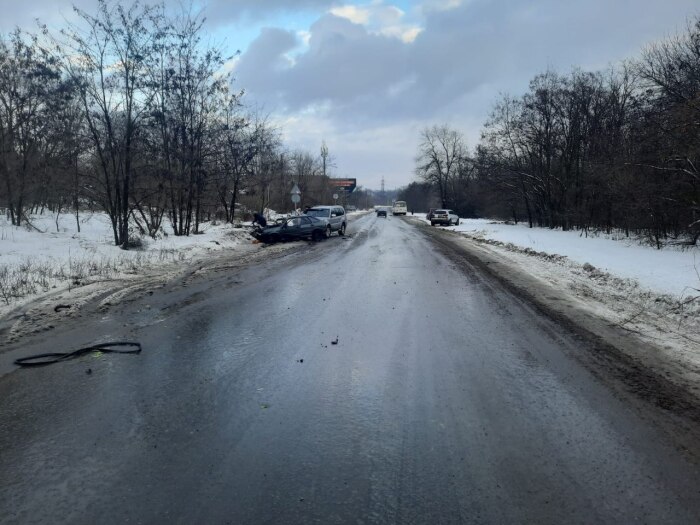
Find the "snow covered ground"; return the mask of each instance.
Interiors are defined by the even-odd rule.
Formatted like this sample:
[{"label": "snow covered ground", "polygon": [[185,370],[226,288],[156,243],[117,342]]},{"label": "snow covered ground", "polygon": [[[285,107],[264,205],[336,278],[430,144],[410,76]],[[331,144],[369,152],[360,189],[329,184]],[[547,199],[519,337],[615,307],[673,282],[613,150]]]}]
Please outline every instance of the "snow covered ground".
[{"label": "snow covered ground", "polygon": [[186,265],[191,261],[212,252],[237,249],[243,244],[249,244],[253,241],[242,228],[235,229],[230,224],[204,225],[202,234],[187,237],[168,235],[156,240],[144,238],[140,249],[123,250],[115,246],[108,216],[102,213],[84,213],[81,217],[79,233],[74,215],[61,215],[58,219],[58,229],[54,215],[48,214],[35,216],[30,219],[31,226],[13,227],[4,216],[0,216],[0,316],[21,302],[52,291],[82,285],[99,280],[108,280],[127,275],[136,275],[148,269],[161,265]]},{"label": "snow covered ground", "polygon": [[460,225],[446,228],[474,238],[495,241],[513,249],[524,252],[528,250],[554,255],[561,255],[580,265],[588,264],[598,270],[622,278],[635,280],[643,288],[681,298],[700,294],[700,248],[685,249],[669,247],[659,250],[641,244],[636,240],[621,236],[601,234],[587,237],[580,232],[555,230],[544,228],[529,228],[524,224],[515,225],[484,219],[460,219]]}]

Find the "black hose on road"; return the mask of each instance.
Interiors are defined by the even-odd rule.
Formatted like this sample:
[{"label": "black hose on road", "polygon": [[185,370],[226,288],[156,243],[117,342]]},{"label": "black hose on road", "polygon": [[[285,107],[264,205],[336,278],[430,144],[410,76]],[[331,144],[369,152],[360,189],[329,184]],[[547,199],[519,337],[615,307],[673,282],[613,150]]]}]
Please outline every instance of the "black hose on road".
[{"label": "black hose on road", "polygon": [[86,347],[70,352],[58,353],[60,352],[39,354],[16,359],[14,364],[24,367],[29,367],[42,366],[72,359],[91,352],[96,351],[106,353],[137,354],[142,351],[141,343],[135,342],[123,342],[106,342]]}]

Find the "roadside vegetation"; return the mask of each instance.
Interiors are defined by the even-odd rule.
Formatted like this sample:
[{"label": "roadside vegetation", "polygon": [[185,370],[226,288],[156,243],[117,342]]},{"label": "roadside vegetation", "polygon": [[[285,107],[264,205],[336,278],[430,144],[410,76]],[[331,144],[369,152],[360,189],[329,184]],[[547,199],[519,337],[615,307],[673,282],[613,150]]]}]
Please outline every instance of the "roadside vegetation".
[{"label": "roadside vegetation", "polygon": [[[335,162],[327,144],[320,144],[318,153],[285,148],[281,131],[263,114],[244,104],[244,88],[237,88],[228,67],[234,58],[204,39],[201,18],[186,13],[172,17],[162,5],[124,4],[100,0],[94,12],[75,8],[76,21],[61,28],[38,27],[34,33],[18,29],[9,35],[0,35],[0,210],[13,225],[31,226],[31,215],[53,213],[57,221],[62,214],[72,214],[79,232],[83,212],[104,212],[109,216],[114,244],[123,248],[135,247],[144,238],[160,238],[166,224],[172,235],[185,236],[201,233],[203,224],[214,219],[230,223],[250,212],[270,208],[283,211],[292,208],[289,192],[295,182],[301,190],[301,206],[330,202],[332,190],[328,181]],[[368,200],[368,195],[360,188],[347,201],[355,205]]]},{"label": "roadside vegetation", "polygon": [[469,150],[461,131],[440,124],[423,130],[416,158],[416,172],[420,180],[399,191],[399,198],[408,202],[409,209],[424,210],[434,206],[454,209],[463,217],[493,217],[545,227],[589,233],[619,231],[628,236],[641,237],[658,248],[671,244],[697,246],[700,235],[700,17],[689,21],[684,33],[649,45],[635,58],[601,73],[576,69],[566,75],[552,70],[534,76],[527,92],[520,96],[502,95],[484,126],[479,144]]}]

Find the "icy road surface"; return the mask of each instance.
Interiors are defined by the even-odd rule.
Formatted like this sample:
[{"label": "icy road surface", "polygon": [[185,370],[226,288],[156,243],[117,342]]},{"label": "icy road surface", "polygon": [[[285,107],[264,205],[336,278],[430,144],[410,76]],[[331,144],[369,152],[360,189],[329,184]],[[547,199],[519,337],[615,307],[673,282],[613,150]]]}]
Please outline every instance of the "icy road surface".
[{"label": "icy road surface", "polygon": [[0,378],[0,522],[5,523],[621,523],[700,523],[700,476],[692,437],[696,424],[636,400],[587,363],[588,343],[569,334],[477,271],[436,248],[429,231],[397,218],[380,219],[370,214],[351,222],[348,239],[335,237],[237,273],[225,272],[174,284],[95,316],[95,321],[65,326],[6,352],[6,356],[67,349],[102,340],[139,340],[145,348],[141,356],[96,355],[39,369],[14,371]]}]

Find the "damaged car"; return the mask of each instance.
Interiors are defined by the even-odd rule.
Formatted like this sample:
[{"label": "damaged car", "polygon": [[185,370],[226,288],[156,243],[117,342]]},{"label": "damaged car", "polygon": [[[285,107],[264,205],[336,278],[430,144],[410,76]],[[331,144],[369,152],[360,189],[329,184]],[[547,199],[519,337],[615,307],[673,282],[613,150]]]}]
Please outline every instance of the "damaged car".
[{"label": "damaged car", "polygon": [[262,242],[267,243],[284,242],[305,239],[309,239],[318,241],[331,236],[331,227],[327,221],[314,217],[302,215],[289,218],[277,224],[260,229],[252,234],[253,236]]}]

